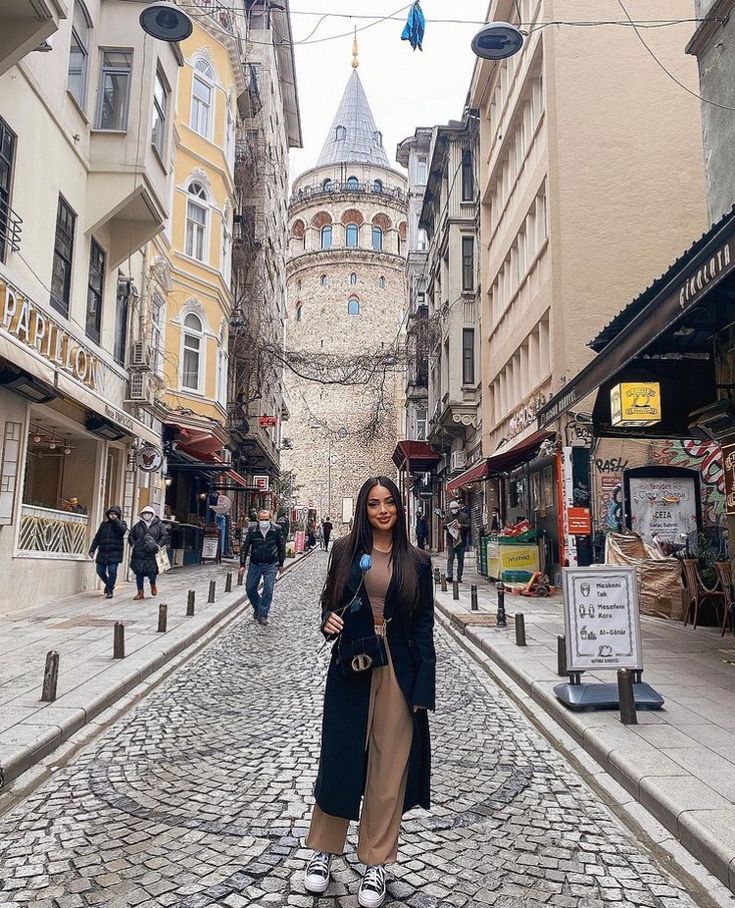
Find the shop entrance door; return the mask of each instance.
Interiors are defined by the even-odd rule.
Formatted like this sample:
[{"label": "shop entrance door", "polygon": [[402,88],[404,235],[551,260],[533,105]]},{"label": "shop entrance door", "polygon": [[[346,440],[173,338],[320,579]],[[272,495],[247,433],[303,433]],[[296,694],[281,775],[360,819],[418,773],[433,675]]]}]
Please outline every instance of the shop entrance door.
[{"label": "shop entrance door", "polygon": [[122,451],[110,445],[107,452],[103,499],[104,507],[105,511],[113,505],[122,505],[121,473],[122,465]]}]

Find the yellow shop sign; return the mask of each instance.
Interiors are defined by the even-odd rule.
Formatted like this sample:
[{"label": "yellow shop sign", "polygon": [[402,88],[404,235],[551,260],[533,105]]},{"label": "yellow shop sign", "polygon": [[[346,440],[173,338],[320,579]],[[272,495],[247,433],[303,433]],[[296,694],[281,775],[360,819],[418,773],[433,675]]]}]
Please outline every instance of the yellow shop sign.
[{"label": "yellow shop sign", "polygon": [[658,382],[625,382],[614,386],[610,391],[611,407],[611,422],[614,427],[637,427],[650,426],[660,422],[662,417],[660,385]]}]

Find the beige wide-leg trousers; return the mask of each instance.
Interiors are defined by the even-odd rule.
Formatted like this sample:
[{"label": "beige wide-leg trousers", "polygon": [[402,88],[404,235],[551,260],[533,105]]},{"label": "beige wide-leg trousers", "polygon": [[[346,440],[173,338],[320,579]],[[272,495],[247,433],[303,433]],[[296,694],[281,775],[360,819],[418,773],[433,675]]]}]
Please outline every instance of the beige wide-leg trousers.
[{"label": "beige wide-leg trousers", "polygon": [[[366,745],[368,754],[366,784],[359,826],[357,855],[362,864],[370,866],[396,862],[398,843],[408,772],[408,766],[413,734],[413,719],[396,678],[389,649],[388,665],[372,671]],[[343,853],[350,820],[327,815],[315,804],[306,844],[308,848],[333,854]]]}]

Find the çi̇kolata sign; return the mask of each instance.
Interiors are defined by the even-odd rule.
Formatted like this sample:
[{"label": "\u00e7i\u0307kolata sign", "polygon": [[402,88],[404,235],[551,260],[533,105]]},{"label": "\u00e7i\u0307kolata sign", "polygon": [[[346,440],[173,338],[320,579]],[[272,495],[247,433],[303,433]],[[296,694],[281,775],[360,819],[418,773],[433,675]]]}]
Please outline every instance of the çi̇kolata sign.
[{"label": "\u00e7i\u0307kolata sign", "polygon": [[616,670],[620,668],[642,669],[642,656],[637,579],[635,567],[598,567],[564,569],[563,576],[567,662],[568,671],[578,671],[607,669]]},{"label": "\u00e7i\u0307kolata sign", "polygon": [[34,350],[53,365],[62,369],[93,390],[100,390],[102,365],[97,357],[62,326],[14,287],[0,278],[0,330],[19,342]]}]

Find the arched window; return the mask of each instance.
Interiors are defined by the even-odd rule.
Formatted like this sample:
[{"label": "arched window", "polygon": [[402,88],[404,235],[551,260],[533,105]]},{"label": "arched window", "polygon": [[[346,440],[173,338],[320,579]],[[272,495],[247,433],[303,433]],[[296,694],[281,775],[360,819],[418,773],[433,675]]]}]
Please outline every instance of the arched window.
[{"label": "arched window", "polygon": [[322,186],[322,190],[326,192],[331,192],[333,187],[333,182],[329,177],[323,181]]},{"label": "arched window", "polygon": [[357,298],[351,297],[348,302],[348,315],[352,316],[356,316],[360,314],[360,304]]},{"label": "arched window", "polygon": [[203,332],[201,320],[193,313],[189,313],[184,320],[181,384],[183,388],[196,391],[200,391],[201,371],[201,360]]},{"label": "arched window", "polygon": [[209,63],[201,59],[195,65],[192,86],[192,95],[190,125],[194,131],[206,138],[210,137],[212,121],[212,111],[215,77],[214,71]]},{"label": "arched window", "polygon": [[335,137],[336,141],[344,141],[347,136],[347,132],[346,127],[342,126],[337,126],[335,132]]},{"label": "arched window", "polygon": [[332,225],[326,225],[321,228],[321,232],[320,236],[321,240],[321,250],[327,250],[331,249],[332,243]]},{"label": "arched window", "polygon": [[188,193],[186,221],[185,250],[186,254],[200,261],[205,261],[206,255],[206,239],[209,213],[207,193],[201,183],[193,182],[189,184]]},{"label": "arched window", "polygon": [[379,280],[379,288],[384,289],[386,285],[385,277],[380,275]]},{"label": "arched window", "polygon": [[322,287],[327,287],[329,284],[328,276],[326,274],[322,274],[320,278],[320,283]]},{"label": "arched window", "polygon": [[297,302],[295,311],[296,315],[296,321],[299,322],[302,320],[302,302]]},{"label": "arched window", "polygon": [[355,191],[359,189],[359,179],[355,176],[350,176],[347,181],[346,186],[349,191]]},{"label": "arched window", "polygon": [[373,137],[376,145],[382,147],[383,143],[383,139],[382,134],[379,130],[373,132]]},{"label": "arched window", "polygon": [[352,223],[347,225],[345,229],[346,247],[349,248],[357,248],[359,239],[359,229],[357,224]]},{"label": "arched window", "polygon": [[373,191],[376,193],[383,193],[384,185],[382,181],[376,178],[373,183]]},{"label": "arched window", "polygon": [[349,279],[349,284],[353,286],[357,284],[357,274],[353,272],[352,274],[351,272]]},{"label": "arched window", "polygon": [[297,291],[300,295],[302,288],[302,281],[303,280],[299,279],[297,281]]},{"label": "arched window", "polygon": [[374,251],[382,251],[383,247],[383,232],[381,228],[373,225],[372,230],[372,247]]}]

